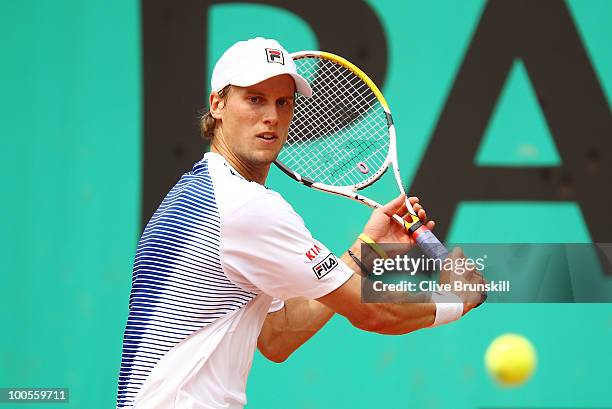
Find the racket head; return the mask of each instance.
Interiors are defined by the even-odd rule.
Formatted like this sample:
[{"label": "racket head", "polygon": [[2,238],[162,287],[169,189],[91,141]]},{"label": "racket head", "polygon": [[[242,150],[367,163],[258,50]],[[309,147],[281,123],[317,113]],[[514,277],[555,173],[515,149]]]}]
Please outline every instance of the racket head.
[{"label": "racket head", "polygon": [[333,187],[355,191],[369,186],[383,175],[391,163],[396,164],[395,130],[389,106],[377,86],[363,71],[342,57],[322,51],[303,51],[292,54],[298,73],[308,81],[313,90],[313,95],[309,98],[297,94],[295,101],[294,117],[289,129],[288,138],[275,163],[287,175],[307,185],[316,184],[318,188]]}]

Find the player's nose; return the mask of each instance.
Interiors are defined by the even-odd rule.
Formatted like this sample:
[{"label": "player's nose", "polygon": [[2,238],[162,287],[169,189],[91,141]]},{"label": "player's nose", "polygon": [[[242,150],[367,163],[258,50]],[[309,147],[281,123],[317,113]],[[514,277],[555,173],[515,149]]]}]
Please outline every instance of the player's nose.
[{"label": "player's nose", "polygon": [[268,124],[275,125],[278,123],[279,117],[279,113],[276,104],[269,104],[265,107],[264,112],[263,119],[264,123]]}]

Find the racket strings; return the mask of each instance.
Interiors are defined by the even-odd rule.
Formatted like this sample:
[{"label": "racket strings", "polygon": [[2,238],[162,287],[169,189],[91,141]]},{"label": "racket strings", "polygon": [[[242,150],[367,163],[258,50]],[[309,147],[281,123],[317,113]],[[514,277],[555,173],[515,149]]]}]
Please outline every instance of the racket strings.
[{"label": "racket strings", "polygon": [[[385,164],[389,146],[388,127],[385,111],[372,90],[360,77],[346,67],[327,59],[312,57],[296,59],[299,73],[308,79],[313,89],[312,98],[297,97],[294,118],[289,131],[289,136],[284,148],[278,159],[295,172],[319,182],[332,185],[355,185],[369,178]],[[360,163],[365,164],[369,171],[365,172]]]},{"label": "racket strings", "polygon": [[[364,105],[369,106],[373,105],[376,101],[374,94],[370,92],[369,87],[347,69],[337,71],[348,86],[352,95],[359,98],[355,98]],[[335,116],[330,116],[328,111],[320,111],[320,121],[333,126],[332,132],[339,131],[342,127],[340,113],[337,111]],[[295,124],[295,129],[305,129],[302,125],[303,120],[307,118],[312,118],[314,114],[312,108],[316,104],[302,104],[301,107],[308,111],[308,115],[296,115]],[[342,85],[342,81],[333,76],[332,81],[327,81],[331,85],[330,89],[335,94],[345,94],[338,84]],[[342,167],[346,167],[347,163],[340,160],[337,162],[345,166],[336,167],[335,171],[331,171],[334,177]],[[326,143],[327,139],[322,142],[322,152],[327,152],[331,147],[329,143]],[[310,165],[304,169],[307,172],[313,171],[317,162],[311,161]],[[359,144],[360,151],[365,150],[373,145],[372,143],[367,145]],[[323,170],[329,172],[334,165],[333,161],[326,160],[332,165]],[[356,109],[360,108],[354,102],[350,108]],[[365,130],[369,133],[376,132],[371,127]],[[364,93],[369,93],[369,99],[365,100]],[[316,153],[311,149],[307,152],[310,154]],[[299,137],[291,139],[299,139],[304,136],[300,133]],[[295,167],[296,163],[290,163]]]},{"label": "racket strings", "polygon": [[[339,116],[342,113],[336,110],[336,116],[330,117],[329,110],[323,110],[319,112],[319,113],[323,122],[328,125],[337,125],[333,131],[337,131],[341,128],[341,124],[339,123],[341,119]],[[324,81],[331,85],[331,89],[336,93],[340,93],[343,91],[337,87],[339,82],[335,77],[332,81]],[[296,116],[295,123],[296,124],[295,129],[306,129],[301,127],[300,120],[303,116],[298,113]],[[370,100],[365,101],[365,104],[370,105],[375,102],[375,98],[371,96]],[[316,104],[303,104],[302,107],[307,109],[310,107],[316,106]],[[362,89],[366,88],[365,84],[364,84],[358,80],[358,82]],[[350,71],[346,70],[343,72],[339,72],[346,77],[346,73]],[[312,110],[306,117],[310,116],[312,119]],[[297,139],[298,139],[304,136],[301,132]],[[352,109],[356,108],[354,103]],[[353,90],[357,89],[353,85]],[[359,94],[352,94],[359,96]],[[352,79],[355,80],[356,76]]]},{"label": "racket strings", "polygon": [[[330,127],[332,127],[331,131],[336,132],[342,129],[340,113],[336,112],[335,115],[330,110],[323,110],[318,113],[315,112],[312,108],[314,104],[304,104],[303,106],[309,113],[303,117],[299,115],[296,119],[296,129],[305,129],[301,125],[302,120],[315,117],[318,114],[320,117],[320,122],[323,122]],[[332,147],[327,138],[321,141],[323,146],[322,152],[329,151]],[[331,82],[333,91],[335,93],[339,93],[340,91],[335,81]],[[311,171],[312,166],[306,169],[306,171]],[[367,103],[374,103],[373,98]],[[312,165],[317,164],[313,160]],[[366,86],[363,84],[362,88]]]},{"label": "racket strings", "polygon": [[[374,94],[361,79],[347,69],[337,71],[343,78],[348,86],[351,96],[356,97],[363,106],[371,106],[378,101],[377,100]],[[334,131],[338,131],[341,127],[341,123],[340,112],[337,111],[335,117],[330,117],[324,110],[322,113],[324,119],[328,125],[335,126]],[[341,95],[346,94],[346,90],[340,88],[341,81],[336,76],[329,81],[325,81],[331,84],[331,93]],[[351,108],[358,112],[362,108],[349,99],[347,102],[351,103]],[[307,109],[316,105],[314,104],[306,104],[303,106]],[[369,99],[365,99],[364,94],[368,95]],[[352,83],[357,83],[358,87],[357,87]],[[330,64],[329,60],[324,62]]]}]

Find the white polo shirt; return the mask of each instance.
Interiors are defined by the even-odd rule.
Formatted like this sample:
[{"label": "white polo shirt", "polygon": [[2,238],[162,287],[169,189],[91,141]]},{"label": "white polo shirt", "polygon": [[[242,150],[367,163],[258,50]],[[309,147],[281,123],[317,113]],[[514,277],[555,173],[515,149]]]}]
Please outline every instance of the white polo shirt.
[{"label": "white polo shirt", "polygon": [[184,174],[166,197],[148,224],[139,243],[134,265],[129,315],[124,336],[122,360],[118,387],[117,408],[159,409],[195,409],[242,408],[246,402],[245,390],[258,336],[267,313],[282,308],[282,300],[299,296],[316,299],[338,288],[352,275],[352,270],[311,235],[302,220],[279,194],[240,176],[218,153],[206,153],[190,172]]}]

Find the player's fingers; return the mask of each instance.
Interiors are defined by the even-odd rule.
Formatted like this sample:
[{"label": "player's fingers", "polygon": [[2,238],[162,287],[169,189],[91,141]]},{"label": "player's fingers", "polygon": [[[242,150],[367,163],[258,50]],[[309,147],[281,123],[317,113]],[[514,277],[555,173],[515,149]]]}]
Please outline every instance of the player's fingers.
[{"label": "player's fingers", "polygon": [[[406,200],[412,209],[416,211],[422,207],[419,203],[420,198],[414,196],[407,198],[407,200]],[[405,215],[408,211],[408,206],[403,206],[401,210],[400,216],[401,215]]]},{"label": "player's fingers", "polygon": [[406,214],[408,212],[407,207],[405,202],[405,200],[397,211],[396,214],[400,216],[402,216]]},{"label": "player's fingers", "polygon": [[426,221],[426,211],[423,209],[419,209],[417,212],[417,214],[420,220],[422,221]]},{"label": "player's fingers", "polygon": [[427,218],[426,213],[426,212],[416,196],[411,199],[415,199],[414,203],[412,206],[421,221],[425,222]]},{"label": "player's fingers", "polygon": [[434,229],[436,224],[435,225],[435,221],[431,220],[429,221],[427,221],[426,226],[429,230],[433,230]]},{"label": "player's fingers", "polygon": [[[422,207],[419,203],[419,198],[417,197],[412,197],[408,198],[408,203],[409,201],[410,205],[416,214],[418,214],[418,211],[423,208]],[[409,212],[408,213],[408,209],[406,206],[405,212],[401,214],[403,215],[407,215]]]},{"label": "player's fingers", "polygon": [[403,205],[405,208],[405,196],[406,195],[402,194],[386,204],[380,208],[381,211],[388,216],[391,217],[399,211]]}]

